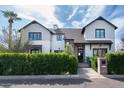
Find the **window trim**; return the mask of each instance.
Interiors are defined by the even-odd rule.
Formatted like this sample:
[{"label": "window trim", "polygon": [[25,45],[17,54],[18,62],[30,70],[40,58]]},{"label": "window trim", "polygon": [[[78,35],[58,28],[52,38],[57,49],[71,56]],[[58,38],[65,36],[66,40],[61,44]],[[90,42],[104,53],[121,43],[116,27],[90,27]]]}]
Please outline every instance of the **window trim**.
[{"label": "window trim", "polygon": [[[105,29],[95,29],[95,38],[100,38],[105,38]],[[99,36],[97,37],[97,34],[99,34]],[[96,32],[99,31],[99,33]],[[103,33],[103,37],[102,34],[101,33]]]},{"label": "window trim", "polygon": [[[43,32],[28,32],[28,40],[31,41],[35,41],[42,40],[42,33]],[[32,33],[33,40],[32,37],[30,40],[30,33]],[[38,33],[39,33],[41,34],[39,35]],[[38,39],[39,37],[40,39]],[[36,33],[37,33],[37,34],[36,35]],[[35,34],[35,35],[34,36],[34,34]],[[36,40],[36,38],[37,38],[37,39]],[[41,37],[41,38],[40,38],[40,37]]]},{"label": "window trim", "polygon": [[[108,52],[108,48],[93,48],[93,56],[99,56],[99,57],[103,57],[103,55],[101,56],[98,51],[101,51],[102,50],[103,51],[103,50],[106,50],[106,53]],[[97,54],[96,55],[94,55],[94,50],[97,50]],[[99,55],[100,55],[100,56]]]},{"label": "window trim", "polygon": [[54,53],[60,53],[64,51],[65,50],[54,50]]},{"label": "window trim", "polygon": [[[57,41],[62,41],[62,35],[58,35],[57,35],[56,39],[57,38]],[[59,36],[59,39],[58,37]],[[61,37],[61,38],[60,39],[60,37]]]}]

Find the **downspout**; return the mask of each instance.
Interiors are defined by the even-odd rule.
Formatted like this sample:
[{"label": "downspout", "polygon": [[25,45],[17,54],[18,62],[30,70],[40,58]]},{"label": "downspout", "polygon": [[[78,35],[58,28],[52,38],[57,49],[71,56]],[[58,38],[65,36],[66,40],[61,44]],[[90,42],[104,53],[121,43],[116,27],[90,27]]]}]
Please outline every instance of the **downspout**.
[{"label": "downspout", "polygon": [[52,34],[51,32],[50,39],[50,52],[52,52]]}]

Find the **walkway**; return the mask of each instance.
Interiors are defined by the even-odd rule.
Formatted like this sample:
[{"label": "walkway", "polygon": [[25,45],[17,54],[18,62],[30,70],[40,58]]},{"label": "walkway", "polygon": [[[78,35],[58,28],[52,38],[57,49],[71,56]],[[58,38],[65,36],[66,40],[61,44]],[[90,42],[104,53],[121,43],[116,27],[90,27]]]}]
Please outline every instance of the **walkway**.
[{"label": "walkway", "polygon": [[105,78],[103,76],[99,74],[91,68],[89,67],[87,63],[79,63],[78,66],[79,67],[78,70],[78,75],[83,75],[84,77],[91,78]]}]

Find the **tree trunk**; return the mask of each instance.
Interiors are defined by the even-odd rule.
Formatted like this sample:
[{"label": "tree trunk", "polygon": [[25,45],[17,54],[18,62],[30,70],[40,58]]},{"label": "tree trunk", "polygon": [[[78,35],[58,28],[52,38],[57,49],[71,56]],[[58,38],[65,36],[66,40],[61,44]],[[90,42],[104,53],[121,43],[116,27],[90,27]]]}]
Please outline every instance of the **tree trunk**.
[{"label": "tree trunk", "polygon": [[9,45],[9,49],[10,51],[12,47],[11,43],[12,45],[12,22],[9,22],[9,42],[8,47]]}]

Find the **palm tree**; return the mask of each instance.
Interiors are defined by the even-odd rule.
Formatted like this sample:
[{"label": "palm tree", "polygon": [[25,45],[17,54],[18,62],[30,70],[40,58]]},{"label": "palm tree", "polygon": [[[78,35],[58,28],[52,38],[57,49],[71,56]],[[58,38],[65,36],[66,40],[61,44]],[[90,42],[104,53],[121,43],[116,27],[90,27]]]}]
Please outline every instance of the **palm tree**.
[{"label": "palm tree", "polygon": [[9,26],[9,39],[8,46],[11,51],[11,45],[12,47],[11,43],[12,45],[12,25],[14,21],[20,20],[22,19],[18,17],[17,13],[16,13],[12,11],[7,11],[9,10],[5,11],[1,10],[0,11],[3,13],[4,17],[8,18]]}]

